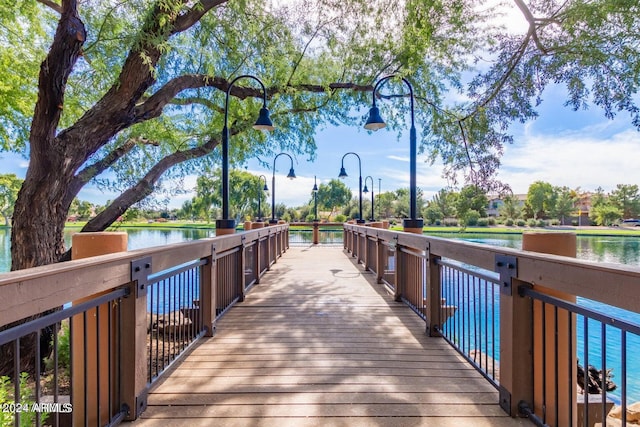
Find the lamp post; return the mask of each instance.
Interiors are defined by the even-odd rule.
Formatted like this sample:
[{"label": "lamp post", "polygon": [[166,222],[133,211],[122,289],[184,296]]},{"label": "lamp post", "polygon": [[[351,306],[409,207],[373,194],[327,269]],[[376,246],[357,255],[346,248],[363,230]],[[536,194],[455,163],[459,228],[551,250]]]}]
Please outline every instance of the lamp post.
[{"label": "lamp post", "polygon": [[371,179],[371,216],[370,221],[373,222],[375,221],[374,214],[374,182],[372,177],[371,176],[367,176],[364,181],[365,185],[364,186],[363,193],[368,193],[369,191],[367,187],[367,179]]},{"label": "lamp post", "polygon": [[318,188],[316,178],[316,176],[314,176],[314,185],[312,191],[314,195],[314,221],[318,221],[317,206],[317,198]]},{"label": "lamp post", "polygon": [[272,217],[269,223],[271,224],[275,224],[278,222],[275,218],[275,169],[276,159],[280,156],[285,155],[289,157],[291,162],[291,166],[287,178],[292,179],[296,178],[295,173],[293,167],[293,159],[289,154],[285,153],[280,153],[274,157],[273,165],[272,188],[271,192],[272,198]]},{"label": "lamp post", "polygon": [[258,192],[258,215],[257,222],[262,222],[261,201],[262,194],[261,191],[267,191],[269,190],[267,184],[266,178],[265,175],[260,175],[258,179],[262,178],[264,180],[264,184],[263,188],[259,189]]},{"label": "lamp post", "polygon": [[229,160],[228,156],[229,142],[228,117],[228,108],[230,92],[236,81],[242,78],[249,78],[258,82],[262,88],[263,96],[263,105],[260,110],[258,118],[253,127],[258,130],[273,130],[274,128],[269,116],[269,112],[266,106],[266,89],[261,80],[254,76],[250,75],[240,75],[231,81],[226,92],[224,116],[224,122],[222,134],[222,219],[216,220],[216,235],[227,234],[231,234],[235,232],[235,220],[229,217]]},{"label": "lamp post", "polygon": [[359,217],[356,222],[359,224],[365,223],[365,220],[363,219],[362,196],[362,181],[361,160],[359,155],[353,152],[348,152],[342,156],[341,167],[339,178],[345,178],[348,176],[344,167],[344,159],[348,154],[354,155],[358,158],[359,170]]},{"label": "lamp post", "polygon": [[[407,79],[401,77],[401,80],[409,87],[410,99],[411,124],[410,131],[410,219],[405,219],[403,222],[404,231],[412,232],[422,234],[423,220],[417,217],[416,159],[417,155],[417,141],[416,130],[414,122],[414,101],[413,88]],[[375,131],[385,127],[386,124],[381,117],[379,110],[376,105],[376,92],[380,85],[397,75],[393,74],[382,78],[376,82],[373,90],[372,105],[364,128]]]}]

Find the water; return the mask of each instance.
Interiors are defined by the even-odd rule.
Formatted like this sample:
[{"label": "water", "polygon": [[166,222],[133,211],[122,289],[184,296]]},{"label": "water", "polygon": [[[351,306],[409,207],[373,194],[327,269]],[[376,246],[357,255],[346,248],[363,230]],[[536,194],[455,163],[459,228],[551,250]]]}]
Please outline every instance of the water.
[{"label": "water", "polygon": [[[599,369],[612,369],[613,380],[619,387],[609,395],[617,404],[620,400],[622,363],[621,333],[619,329],[608,326],[605,328],[606,364],[602,360],[602,327],[600,322],[589,320],[585,326],[584,316],[577,316],[577,355],[580,363],[592,365]],[[640,266],[640,237],[577,236],[577,258],[598,262],[617,263],[635,266]],[[627,333],[627,393],[629,403],[640,401],[640,336]],[[467,233],[467,234],[444,236],[456,239],[516,249],[522,249],[522,239],[520,235],[492,235]],[[577,305],[599,312],[605,312],[607,316],[640,325],[640,314],[631,312],[583,298],[577,297]],[[588,351],[585,353],[585,328],[587,332]],[[495,348],[499,348],[499,341],[495,342]]]}]

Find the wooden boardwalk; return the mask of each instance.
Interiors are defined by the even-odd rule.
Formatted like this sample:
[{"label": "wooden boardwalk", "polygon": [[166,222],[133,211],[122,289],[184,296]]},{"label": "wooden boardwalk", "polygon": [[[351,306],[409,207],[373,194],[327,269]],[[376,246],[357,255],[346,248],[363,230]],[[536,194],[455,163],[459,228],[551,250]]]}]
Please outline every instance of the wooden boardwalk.
[{"label": "wooden boardwalk", "polygon": [[403,304],[392,301],[382,285],[376,284],[373,275],[365,272],[340,247],[292,247],[249,293],[245,301],[237,305],[219,320],[216,337],[204,339],[151,390],[146,411],[134,426],[271,426],[275,427],[336,426],[352,427],[367,426],[531,426],[529,421],[510,418],[499,408],[497,391],[443,340],[425,336],[424,322]]}]

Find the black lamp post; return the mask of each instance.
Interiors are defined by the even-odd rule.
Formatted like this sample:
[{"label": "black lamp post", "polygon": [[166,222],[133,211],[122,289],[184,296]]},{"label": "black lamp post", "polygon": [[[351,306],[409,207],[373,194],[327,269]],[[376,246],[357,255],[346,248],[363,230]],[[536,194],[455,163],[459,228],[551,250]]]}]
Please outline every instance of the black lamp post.
[{"label": "black lamp post", "polygon": [[350,154],[354,155],[358,158],[359,168],[359,218],[356,222],[360,224],[366,222],[363,218],[362,195],[363,190],[362,187],[362,181],[361,160],[359,155],[353,152],[348,152],[342,156],[341,167],[339,178],[345,178],[348,176],[344,167],[344,158]]},{"label": "black lamp post", "polygon": [[316,178],[316,176],[314,176],[314,185],[312,190],[314,195],[314,221],[318,221],[317,206],[317,198],[318,188]]},{"label": "black lamp post", "polygon": [[367,187],[367,179],[370,179],[372,188],[371,189],[371,216],[370,221],[375,221],[374,214],[374,182],[372,177],[371,176],[367,176],[364,181],[365,185],[364,186],[363,193],[368,193],[369,191]]},{"label": "black lamp post", "polygon": [[271,224],[275,224],[278,222],[275,218],[275,166],[276,160],[279,156],[284,155],[288,156],[290,158],[291,164],[290,170],[286,178],[292,179],[296,178],[295,173],[293,167],[293,159],[289,154],[285,153],[280,153],[275,156],[273,163],[272,189],[271,191],[272,199],[272,217],[269,223]]},{"label": "black lamp post", "polygon": [[[406,231],[412,231],[422,233],[423,221],[424,220],[417,218],[416,158],[417,154],[416,131],[414,123],[414,101],[413,88],[407,79],[401,78],[402,81],[408,86],[410,94],[410,108],[411,116],[410,139],[410,219],[403,220],[403,226]],[[381,78],[375,85],[373,91],[372,106],[370,110],[368,119],[364,127],[369,130],[375,131],[386,126],[376,105],[376,92],[381,84],[382,84],[396,75],[394,74]]]},{"label": "black lamp post", "polygon": [[262,194],[261,191],[267,191],[269,190],[267,184],[265,175],[260,175],[258,179],[262,178],[264,180],[264,184],[263,188],[259,189],[258,194],[258,215],[257,222],[262,222],[261,201]]},{"label": "black lamp post", "polygon": [[274,128],[269,116],[269,112],[266,106],[266,89],[261,80],[254,76],[250,75],[240,75],[231,81],[226,92],[224,116],[224,122],[222,134],[222,219],[216,220],[216,234],[227,234],[235,232],[235,220],[229,217],[229,157],[228,153],[229,149],[228,108],[230,92],[236,81],[242,78],[249,78],[258,82],[262,88],[263,94],[263,105],[259,112],[259,116],[255,124],[253,125],[254,129],[263,130],[273,130]]}]

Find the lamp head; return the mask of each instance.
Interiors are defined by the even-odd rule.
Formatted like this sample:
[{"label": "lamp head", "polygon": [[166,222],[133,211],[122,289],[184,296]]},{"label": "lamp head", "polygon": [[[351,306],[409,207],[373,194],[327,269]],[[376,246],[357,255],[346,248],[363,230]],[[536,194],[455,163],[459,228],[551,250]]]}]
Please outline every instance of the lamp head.
[{"label": "lamp head", "polygon": [[269,191],[267,184],[265,182],[264,188],[263,186],[263,191]]},{"label": "lamp head", "polygon": [[260,110],[258,119],[254,125],[253,124],[254,129],[260,130],[264,130],[273,131],[275,128],[269,116],[269,111],[264,105]]},{"label": "lamp head", "polygon": [[344,167],[341,167],[340,173],[339,174],[339,178],[346,178],[348,176]]},{"label": "lamp head", "polygon": [[317,184],[314,183],[313,189],[312,190],[313,192],[317,192],[318,190]]},{"label": "lamp head", "polygon": [[366,183],[363,189],[363,193],[368,193],[369,191],[367,186]]},{"label": "lamp head", "polygon": [[287,178],[292,179],[296,178],[296,176],[293,168],[290,168],[290,170],[287,176]]},{"label": "lamp head", "polygon": [[366,130],[371,130],[376,131],[385,127],[386,125],[381,116],[378,107],[372,106],[369,112],[369,116],[364,126]]}]

